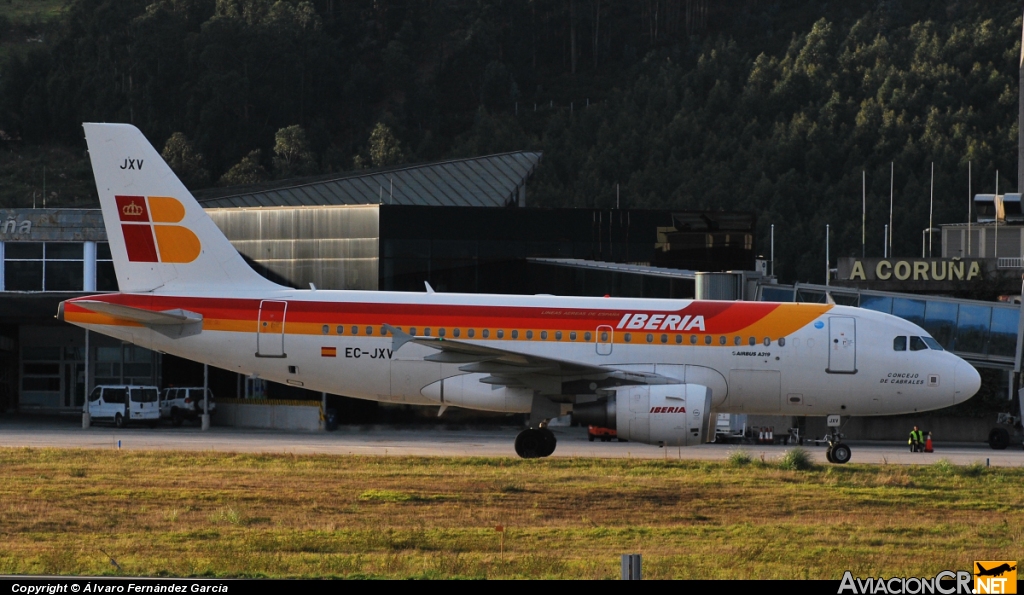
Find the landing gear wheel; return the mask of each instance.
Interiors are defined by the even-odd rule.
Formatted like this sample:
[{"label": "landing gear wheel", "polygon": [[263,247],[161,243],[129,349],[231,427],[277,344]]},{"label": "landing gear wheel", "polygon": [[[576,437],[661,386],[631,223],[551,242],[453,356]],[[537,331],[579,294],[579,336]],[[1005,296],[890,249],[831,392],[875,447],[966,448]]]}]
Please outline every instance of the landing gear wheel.
[{"label": "landing gear wheel", "polygon": [[840,443],[835,445],[831,449],[831,462],[838,464],[844,464],[850,461],[852,456],[851,449],[845,444]]},{"label": "landing gear wheel", "polygon": [[114,419],[114,423],[115,427],[120,428],[125,428],[125,420],[121,413],[116,413]]},{"label": "landing gear wheel", "polygon": [[557,444],[557,440],[554,434],[547,427],[539,430],[543,437],[544,450],[541,456],[544,457],[550,456],[555,451]]},{"label": "landing gear wheel", "polygon": [[825,456],[828,462],[833,463],[834,463],[833,457],[832,446],[827,447],[827,448],[825,452]]},{"label": "landing gear wheel", "polygon": [[994,428],[989,432],[988,442],[991,449],[998,450],[1005,450],[1009,445],[1010,439],[1008,431],[1003,428]]},{"label": "landing gear wheel", "polygon": [[546,429],[528,429],[521,432],[517,435],[515,442],[515,451],[522,458],[539,458],[548,456],[554,452],[557,442],[553,433]]}]

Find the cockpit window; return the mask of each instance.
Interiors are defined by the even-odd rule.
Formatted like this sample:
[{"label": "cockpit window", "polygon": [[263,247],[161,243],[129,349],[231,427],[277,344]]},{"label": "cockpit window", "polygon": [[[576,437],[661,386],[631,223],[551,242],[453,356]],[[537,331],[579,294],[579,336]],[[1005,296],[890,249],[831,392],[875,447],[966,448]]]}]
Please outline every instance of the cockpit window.
[{"label": "cockpit window", "polygon": [[901,336],[894,339],[893,347],[894,351],[907,351],[907,337]]},{"label": "cockpit window", "polygon": [[927,350],[928,348],[924,340],[920,337],[916,336],[912,336],[910,339],[910,351],[916,351]]},{"label": "cockpit window", "polygon": [[927,344],[930,349],[939,351],[943,351],[943,348],[941,346],[934,338],[925,336],[927,337],[922,337],[923,341]]}]

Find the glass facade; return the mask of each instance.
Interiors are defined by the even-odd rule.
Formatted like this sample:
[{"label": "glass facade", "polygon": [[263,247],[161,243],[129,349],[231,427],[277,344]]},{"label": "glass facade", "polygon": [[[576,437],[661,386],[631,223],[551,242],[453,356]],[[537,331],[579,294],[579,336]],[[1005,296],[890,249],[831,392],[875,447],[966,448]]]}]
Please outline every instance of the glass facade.
[{"label": "glass facade", "polygon": [[95,291],[117,291],[117,285],[109,245],[105,242],[95,243],[95,259],[86,258],[86,244],[82,242],[3,242],[2,249],[3,258],[0,264],[4,291],[33,292],[77,292],[94,290],[86,284],[86,278],[95,278]]},{"label": "glass facade", "polygon": [[[969,356],[984,356],[995,362],[1012,362],[1015,355],[1020,310],[1018,305],[995,303],[991,305],[975,302],[960,302],[944,298],[891,296],[872,293],[854,293],[838,288],[829,288],[829,292],[837,304],[847,304],[898,316],[921,326],[945,349]],[[820,286],[794,288],[790,286],[765,285],[760,288],[759,300],[764,301],[791,302],[795,293],[798,302],[825,303],[825,290]]]}]

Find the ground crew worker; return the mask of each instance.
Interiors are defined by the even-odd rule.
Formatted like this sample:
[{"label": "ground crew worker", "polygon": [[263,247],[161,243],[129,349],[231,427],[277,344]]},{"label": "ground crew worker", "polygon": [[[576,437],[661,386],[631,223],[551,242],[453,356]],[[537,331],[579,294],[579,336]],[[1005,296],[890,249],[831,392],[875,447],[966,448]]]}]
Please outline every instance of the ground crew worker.
[{"label": "ground crew worker", "polygon": [[910,433],[910,436],[908,442],[911,452],[919,452],[923,449],[924,443],[924,437],[923,432],[920,431],[916,425]]}]

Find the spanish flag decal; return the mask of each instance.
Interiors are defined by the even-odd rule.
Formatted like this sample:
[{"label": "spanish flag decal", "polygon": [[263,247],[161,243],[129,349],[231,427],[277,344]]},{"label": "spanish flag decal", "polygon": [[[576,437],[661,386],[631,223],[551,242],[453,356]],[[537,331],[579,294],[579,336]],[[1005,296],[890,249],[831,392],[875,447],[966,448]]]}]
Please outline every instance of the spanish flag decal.
[{"label": "spanish flag decal", "polygon": [[337,347],[321,347],[321,357],[337,357]]}]

